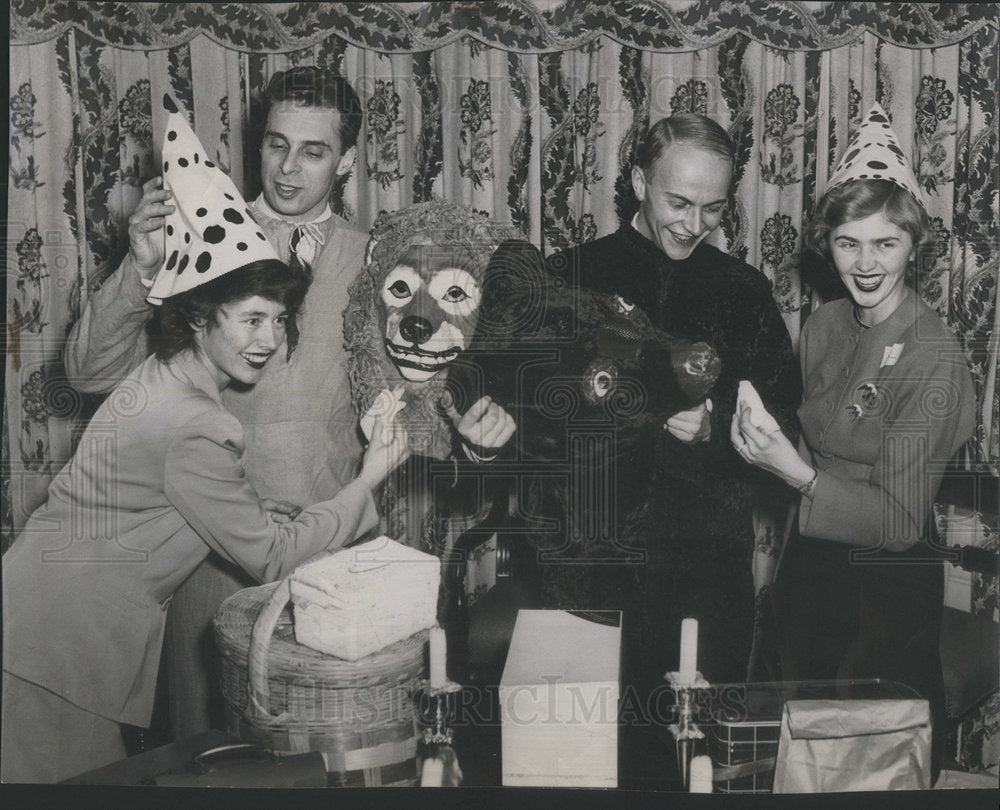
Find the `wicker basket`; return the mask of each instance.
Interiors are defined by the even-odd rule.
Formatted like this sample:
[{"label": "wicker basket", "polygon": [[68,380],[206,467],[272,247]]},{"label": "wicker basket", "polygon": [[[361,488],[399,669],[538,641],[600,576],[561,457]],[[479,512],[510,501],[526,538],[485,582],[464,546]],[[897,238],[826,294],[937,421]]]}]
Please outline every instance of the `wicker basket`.
[{"label": "wicker basket", "polygon": [[333,780],[347,786],[407,785],[416,783],[417,726],[412,699],[417,682],[425,675],[426,630],[358,660],[348,661],[324,654],[295,643],[289,606],[289,586],[288,581],[241,590],[224,601],[214,619],[217,644],[221,655],[222,686],[229,732],[282,753],[325,752]]}]

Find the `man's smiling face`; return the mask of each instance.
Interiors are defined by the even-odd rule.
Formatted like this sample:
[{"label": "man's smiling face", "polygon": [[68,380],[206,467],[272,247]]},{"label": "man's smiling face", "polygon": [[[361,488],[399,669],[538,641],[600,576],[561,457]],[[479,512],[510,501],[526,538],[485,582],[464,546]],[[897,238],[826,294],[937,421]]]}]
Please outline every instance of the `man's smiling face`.
[{"label": "man's smiling face", "polygon": [[685,142],[676,142],[668,145],[648,171],[636,166],[632,173],[633,188],[640,205],[637,223],[639,232],[656,244],[672,260],[686,260],[698,244],[720,225],[732,174],[732,164],[726,157]]},{"label": "man's smiling face", "polygon": [[264,197],[271,208],[283,215],[308,221],[322,213],[337,177],[349,170],[353,160],[353,151],[342,155],[339,131],[341,114],[336,110],[302,105],[282,101],[271,108],[261,149],[261,178]]}]

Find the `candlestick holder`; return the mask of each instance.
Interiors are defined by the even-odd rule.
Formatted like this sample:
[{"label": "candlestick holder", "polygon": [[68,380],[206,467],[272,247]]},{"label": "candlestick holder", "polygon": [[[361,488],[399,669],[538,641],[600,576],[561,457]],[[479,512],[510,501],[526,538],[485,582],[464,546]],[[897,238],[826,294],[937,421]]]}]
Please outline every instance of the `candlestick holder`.
[{"label": "candlestick holder", "polygon": [[431,724],[423,729],[423,739],[426,744],[438,744],[451,745],[453,737],[453,731],[449,724],[448,696],[463,689],[460,684],[447,680],[442,684],[437,686],[432,686],[429,680],[420,680],[417,685],[418,690],[422,692],[433,702],[434,718]]},{"label": "candlestick holder", "polygon": [[688,789],[690,763],[693,751],[693,740],[704,738],[704,734],[694,720],[694,691],[703,689],[707,689],[711,686],[702,676],[700,672],[695,672],[693,676],[686,675],[682,677],[681,672],[667,672],[665,678],[677,695],[679,711],[679,722],[670,725],[669,730],[674,738],[678,767],[684,791]]}]

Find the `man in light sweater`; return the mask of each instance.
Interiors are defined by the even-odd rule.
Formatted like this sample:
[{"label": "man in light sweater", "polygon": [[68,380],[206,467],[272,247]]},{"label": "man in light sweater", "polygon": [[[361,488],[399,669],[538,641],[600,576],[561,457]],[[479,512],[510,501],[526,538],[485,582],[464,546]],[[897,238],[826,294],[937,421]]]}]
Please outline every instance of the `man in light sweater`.
[{"label": "man in light sweater", "polygon": [[[331,497],[356,476],[363,448],[350,398],[341,316],[348,303],[348,287],[363,264],[368,234],[332,213],[328,201],[336,181],[352,169],[363,112],[361,100],[347,81],[312,67],[296,67],[272,77],[266,92],[266,124],[260,151],[262,193],[248,208],[284,262],[300,266],[312,279],[298,322],[298,344],[292,355],[273,356],[257,385],[247,391],[229,387],[223,394],[224,405],[242,422],[247,446],[244,463],[248,479],[261,496],[274,500],[287,512]],[[68,339],[64,359],[70,381],[79,391],[105,393],[152,352],[151,308],[146,301],[149,286],[163,262],[164,217],[174,209],[159,177],[145,183],[143,197],[129,221],[130,252],[116,272],[91,297]],[[220,702],[210,621],[223,598],[251,584],[219,559],[211,558],[175,593],[167,632],[171,727],[176,739],[223,722],[215,710]],[[472,448],[504,444],[514,429],[509,417],[494,403],[476,403],[455,425],[464,442]]]}]

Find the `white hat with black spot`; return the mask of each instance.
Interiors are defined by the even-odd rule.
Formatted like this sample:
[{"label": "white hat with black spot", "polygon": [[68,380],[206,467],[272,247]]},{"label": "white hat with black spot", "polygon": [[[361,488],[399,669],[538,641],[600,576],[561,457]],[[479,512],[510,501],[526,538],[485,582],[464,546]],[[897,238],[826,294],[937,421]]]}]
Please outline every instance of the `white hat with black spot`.
[{"label": "white hat with black spot", "polygon": [[187,291],[254,262],[280,259],[248,210],[244,200],[228,175],[207,158],[207,152],[169,95],[164,95],[163,103],[169,114],[162,149],[163,188],[173,191],[174,212],[165,218],[165,261],[156,275],[147,299],[151,304],[161,304],[165,299]]},{"label": "white hat with black spot", "polygon": [[916,178],[892,128],[885,110],[877,102],[871,109],[849,143],[848,147],[838,163],[827,185],[826,191],[847,182],[860,179],[888,180],[909,192],[920,203],[922,198]]}]

